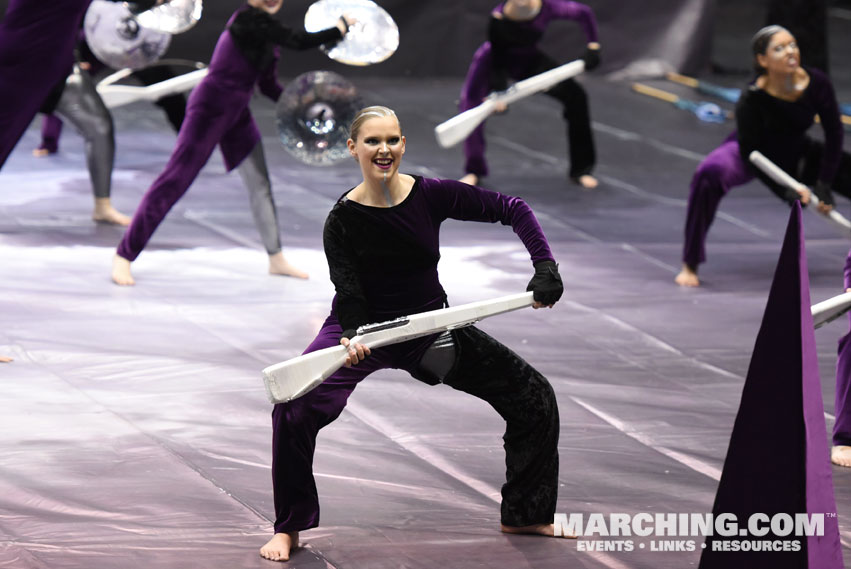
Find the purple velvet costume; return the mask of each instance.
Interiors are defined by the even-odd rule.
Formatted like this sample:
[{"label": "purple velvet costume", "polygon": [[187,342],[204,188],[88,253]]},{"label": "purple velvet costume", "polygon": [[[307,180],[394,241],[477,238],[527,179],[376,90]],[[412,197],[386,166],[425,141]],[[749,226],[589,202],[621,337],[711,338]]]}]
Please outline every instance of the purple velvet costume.
[{"label": "purple velvet costume", "polygon": [[[843,133],[838,106],[832,85],[824,74],[814,69],[807,69],[811,82],[796,102],[782,101],[755,87],[747,90],[739,101],[736,112],[737,130],[730,134],[720,146],[709,154],[699,165],[692,179],[685,228],[685,240],[682,261],[694,270],[705,260],[705,240],[721,199],[734,187],[746,184],[756,176],[781,198],[791,202],[797,199],[797,193],[778,184],[750,164],[747,158],[752,150],[758,150],[780,167],[805,184],[823,183],[846,196],[851,194],[851,156],[842,152]],[[815,142],[805,135],[816,115],[820,118],[825,135],[825,144]]]},{"label": "purple velvet costume", "polygon": [[[219,38],[210,63],[208,74],[192,92],[188,101],[185,119],[180,129],[176,145],[168,164],[144,196],[117,250],[118,255],[130,261],[135,260],[169,210],[188,189],[218,144],[228,171],[238,167],[260,141],[260,134],[248,107],[256,84],[264,95],[276,102],[283,89],[277,80],[276,69],[280,49],[275,45],[273,55],[261,68],[255,67],[238,47],[227,27]],[[339,29],[333,28],[316,34],[309,34],[313,42],[299,47],[314,47],[340,37]],[[228,26],[232,25],[243,11],[254,9],[246,5],[238,9],[229,20]]]},{"label": "purple velvet costume", "polygon": [[57,82],[68,75],[73,65],[73,51],[80,23],[91,0],[64,0],[60,2],[40,2],[29,0],[10,0],[4,20],[0,24],[0,168],[4,164],[8,156]]},{"label": "purple velvet costume", "polygon": [[[462,112],[479,105],[488,94],[496,89],[504,89],[502,74],[517,80],[525,79],[559,65],[539,50],[537,45],[552,20],[566,19],[577,21],[582,28],[588,43],[598,41],[596,21],[592,10],[584,4],[563,0],[542,0],[541,10],[532,20],[522,22],[491,16],[489,39],[478,48],[474,55],[462,89],[459,108]],[[575,178],[591,172],[595,159],[586,94],[576,81],[568,80],[550,89],[547,93],[560,100],[564,106],[564,117],[568,123],[568,146],[570,154],[571,177]],[[469,135],[464,144],[465,171],[481,177],[487,175],[488,169],[485,154],[484,122]],[[504,8],[501,4],[493,11],[502,14]]]},{"label": "purple velvet costume", "polygon": [[[836,367],[836,384],[834,413],[836,418],[833,431],[833,444],[839,446],[851,446],[851,329],[847,334],[840,338],[838,345],[838,357]],[[849,250],[844,269],[844,284],[845,290],[851,289],[851,250]],[[851,313],[849,313],[849,322],[851,325]]]},{"label": "purple velvet costume", "polygon": [[[509,224],[527,248],[533,262],[553,259],[545,237],[532,211],[522,200],[449,180],[418,178],[406,200],[391,208],[368,207],[342,198],[329,215],[324,234],[326,252],[336,293],[328,318],[305,353],[339,345],[344,328],[444,307],[446,297],[437,275],[440,223],[448,218]],[[557,468],[558,412],[552,390],[544,377],[505,347],[473,327],[454,332],[459,355],[444,383],[488,401],[507,421],[506,442],[507,481],[503,489],[502,521],[509,526],[552,522],[557,494]],[[442,380],[425,377],[417,365],[434,340],[433,336],[379,348],[358,365],[338,370],[313,391],[294,401],[276,405],[273,411],[273,478],[276,514],[275,532],[294,532],[319,525],[319,502],[312,469],[317,432],[338,417],[357,384],[372,372],[385,368],[403,369],[428,384]],[[366,310],[351,309],[360,302]]]}]

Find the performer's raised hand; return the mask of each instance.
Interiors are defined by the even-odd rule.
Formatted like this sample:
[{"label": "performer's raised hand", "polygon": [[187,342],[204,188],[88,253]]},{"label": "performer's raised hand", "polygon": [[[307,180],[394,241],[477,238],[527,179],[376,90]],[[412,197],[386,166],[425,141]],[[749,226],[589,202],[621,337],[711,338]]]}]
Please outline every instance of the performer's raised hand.
[{"label": "performer's raised hand", "polygon": [[808,205],[810,201],[810,196],[811,196],[809,188],[804,185],[801,185],[795,188],[795,190],[798,193],[800,202],[804,206]]},{"label": "performer's raised hand", "polygon": [[558,265],[552,261],[540,261],[534,265],[535,267],[535,273],[528,285],[526,291],[533,291],[533,298],[535,301],[533,308],[537,309],[545,306],[551,308],[561,297],[563,293],[563,285],[562,280],[558,271]]},{"label": "performer's raised hand", "polygon": [[337,26],[343,36],[345,36],[349,32],[351,27],[358,23],[357,18],[347,13],[343,13],[340,17],[337,23]]},{"label": "performer's raised hand", "polygon": [[358,343],[350,343],[349,339],[343,336],[340,343],[344,346],[348,348],[348,357],[347,355],[345,366],[348,367],[355,365],[371,354],[371,350],[368,347]]}]

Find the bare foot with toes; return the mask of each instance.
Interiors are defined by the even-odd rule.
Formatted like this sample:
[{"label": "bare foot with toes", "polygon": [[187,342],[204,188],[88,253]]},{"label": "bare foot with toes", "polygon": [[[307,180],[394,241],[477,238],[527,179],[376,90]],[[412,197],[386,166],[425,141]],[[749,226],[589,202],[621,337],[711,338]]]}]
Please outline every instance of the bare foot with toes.
[{"label": "bare foot with toes", "polygon": [[291,551],[298,547],[299,532],[292,532],[290,533],[276,533],[260,550],[260,555],[268,560],[284,562],[289,560]]},{"label": "bare foot with toes", "polygon": [[833,446],[831,450],[831,462],[834,464],[845,467],[851,467],[851,446],[837,445],[839,446]]},{"label": "bare foot with toes", "polygon": [[123,286],[131,286],[135,284],[135,281],[132,276],[130,268],[131,262],[116,254],[113,259],[113,263],[111,277],[114,283]]},{"label": "bare foot with toes", "polygon": [[675,283],[681,286],[688,287],[696,287],[700,286],[700,282],[698,278],[697,272],[684,264],[680,272],[675,278]]},{"label": "bare foot with toes", "polygon": [[131,223],[131,218],[119,212],[111,205],[110,198],[96,198],[94,211],[91,218],[96,222],[123,226],[127,226]]},{"label": "bare foot with toes", "polygon": [[291,277],[303,279],[308,279],[309,277],[308,273],[290,264],[281,251],[277,253],[269,256],[269,273],[273,275],[291,276]]}]

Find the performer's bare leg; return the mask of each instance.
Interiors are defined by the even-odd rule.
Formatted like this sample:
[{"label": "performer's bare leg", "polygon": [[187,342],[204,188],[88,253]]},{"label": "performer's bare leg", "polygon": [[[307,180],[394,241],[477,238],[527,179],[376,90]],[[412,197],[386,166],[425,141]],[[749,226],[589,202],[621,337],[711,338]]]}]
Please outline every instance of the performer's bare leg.
[{"label": "performer's bare leg", "polygon": [[288,561],[290,556],[290,552],[298,546],[299,532],[291,532],[289,533],[276,533],[260,550],[260,555],[267,559],[275,561]]},{"label": "performer's bare leg", "polygon": [[576,183],[586,189],[593,189],[597,187],[599,183],[596,178],[589,174],[585,174],[580,176],[576,179]]},{"label": "performer's bare leg", "polygon": [[294,266],[285,258],[282,251],[269,256],[269,273],[275,275],[289,276],[302,279],[308,279],[309,277],[308,273]]},{"label": "performer's bare leg", "polygon": [[[555,537],[555,529],[554,524],[537,524],[519,527],[511,526],[507,526],[503,524],[501,527],[501,531],[505,533],[518,534],[524,534],[539,535],[549,537]],[[577,539],[576,535],[557,536],[569,539]]]},{"label": "performer's bare leg", "polygon": [[478,185],[479,179],[477,175],[472,173],[468,173],[458,180],[469,185]]},{"label": "performer's bare leg", "polygon": [[686,264],[683,264],[681,271],[675,278],[675,283],[681,286],[690,287],[697,287],[701,284],[698,278],[697,271]]},{"label": "performer's bare leg", "polygon": [[838,445],[840,446],[833,446],[831,452],[831,462],[834,464],[845,467],[851,467],[851,446]]},{"label": "performer's bare leg", "polygon": [[130,224],[131,218],[117,211],[112,205],[109,197],[95,198],[95,207],[92,215],[92,219],[97,222],[125,226]]},{"label": "performer's bare leg", "polygon": [[112,280],[117,284],[123,286],[131,286],[135,284],[135,281],[132,276],[130,268],[131,262],[128,260],[116,254],[113,259],[113,265],[111,275]]}]

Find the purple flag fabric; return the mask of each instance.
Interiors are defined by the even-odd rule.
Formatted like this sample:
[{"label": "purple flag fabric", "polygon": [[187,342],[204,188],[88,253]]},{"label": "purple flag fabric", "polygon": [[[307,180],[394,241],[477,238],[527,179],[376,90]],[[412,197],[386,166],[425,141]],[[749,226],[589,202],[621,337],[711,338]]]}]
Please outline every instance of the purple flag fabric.
[{"label": "purple flag fabric", "polygon": [[[793,208],[745,383],[713,509],[716,518],[722,514],[734,514],[738,523],[737,535],[727,537],[718,535],[708,536],[698,569],[838,569],[843,567],[822,397],[810,304],[809,284],[800,205],[797,201]],[[778,515],[808,514],[816,519],[823,515],[824,535],[778,535],[767,523],[759,524],[769,531],[763,536],[739,533],[748,530],[748,522],[753,514],[764,514],[770,519]]]},{"label": "purple flag fabric", "polygon": [[4,18],[0,24],[0,168],[56,83],[70,72],[73,64],[73,50],[81,20],[91,0],[64,0],[56,2],[42,2],[27,0],[10,0]]}]

